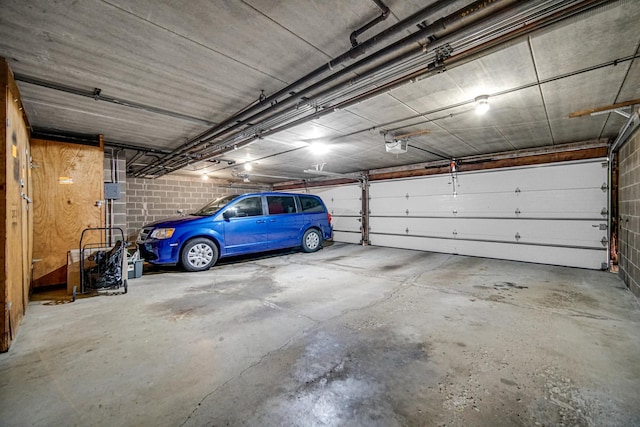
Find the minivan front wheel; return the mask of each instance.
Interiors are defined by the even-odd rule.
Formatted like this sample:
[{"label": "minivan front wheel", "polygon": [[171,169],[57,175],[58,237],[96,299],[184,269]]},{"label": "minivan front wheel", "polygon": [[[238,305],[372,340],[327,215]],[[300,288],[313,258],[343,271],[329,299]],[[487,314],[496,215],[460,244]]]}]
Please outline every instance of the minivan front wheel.
[{"label": "minivan front wheel", "polygon": [[218,258],[218,250],[216,245],[211,240],[204,238],[195,238],[186,243],[181,252],[181,263],[184,269],[188,271],[203,271],[208,269],[214,265]]},{"label": "minivan front wheel", "polygon": [[303,236],[302,241],[302,248],[304,252],[314,252],[320,249],[322,245],[322,237],[319,230],[313,228],[306,231]]}]

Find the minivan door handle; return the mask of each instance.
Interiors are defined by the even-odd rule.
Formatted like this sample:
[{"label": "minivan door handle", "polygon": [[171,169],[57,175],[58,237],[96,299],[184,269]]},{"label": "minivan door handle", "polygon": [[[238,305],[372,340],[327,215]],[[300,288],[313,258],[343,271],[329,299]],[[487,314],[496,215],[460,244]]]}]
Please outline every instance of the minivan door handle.
[{"label": "minivan door handle", "polygon": [[257,224],[261,224],[267,222],[264,220],[257,220],[256,222]]},{"label": "minivan door handle", "polygon": [[278,220],[274,219],[271,219],[270,222],[275,222]]}]

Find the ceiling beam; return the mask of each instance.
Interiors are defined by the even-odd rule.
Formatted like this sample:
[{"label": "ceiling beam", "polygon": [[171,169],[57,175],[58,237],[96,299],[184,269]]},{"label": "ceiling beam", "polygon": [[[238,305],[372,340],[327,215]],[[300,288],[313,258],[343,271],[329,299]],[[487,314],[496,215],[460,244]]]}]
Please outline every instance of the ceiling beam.
[{"label": "ceiling beam", "polygon": [[574,118],[593,114],[598,112],[611,111],[621,108],[626,107],[632,106],[640,104],[640,99],[633,100],[612,104],[606,106],[594,107],[596,108],[582,110],[570,113],[568,116],[570,118]]}]

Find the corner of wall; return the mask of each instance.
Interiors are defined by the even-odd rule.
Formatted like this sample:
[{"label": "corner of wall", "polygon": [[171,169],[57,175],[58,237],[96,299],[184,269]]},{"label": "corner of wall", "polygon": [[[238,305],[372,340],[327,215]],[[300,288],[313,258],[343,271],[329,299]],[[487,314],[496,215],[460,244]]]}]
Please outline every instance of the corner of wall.
[{"label": "corner of wall", "polygon": [[618,218],[618,235],[619,245],[618,250],[619,276],[636,297],[640,299],[640,162],[640,129],[637,129],[633,135],[623,144],[619,151],[618,200],[619,207]]}]

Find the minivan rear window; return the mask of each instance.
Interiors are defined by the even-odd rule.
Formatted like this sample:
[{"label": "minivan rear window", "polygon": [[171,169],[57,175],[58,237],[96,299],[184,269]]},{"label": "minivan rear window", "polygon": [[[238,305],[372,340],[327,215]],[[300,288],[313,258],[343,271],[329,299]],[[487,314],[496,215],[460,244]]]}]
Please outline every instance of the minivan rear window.
[{"label": "minivan rear window", "polygon": [[295,200],[293,196],[267,196],[267,202],[270,215],[278,214],[295,213],[296,211],[296,207]]},{"label": "minivan rear window", "polygon": [[299,196],[301,206],[303,212],[309,213],[320,212],[325,212],[324,208],[319,200],[314,197],[306,196]]}]

